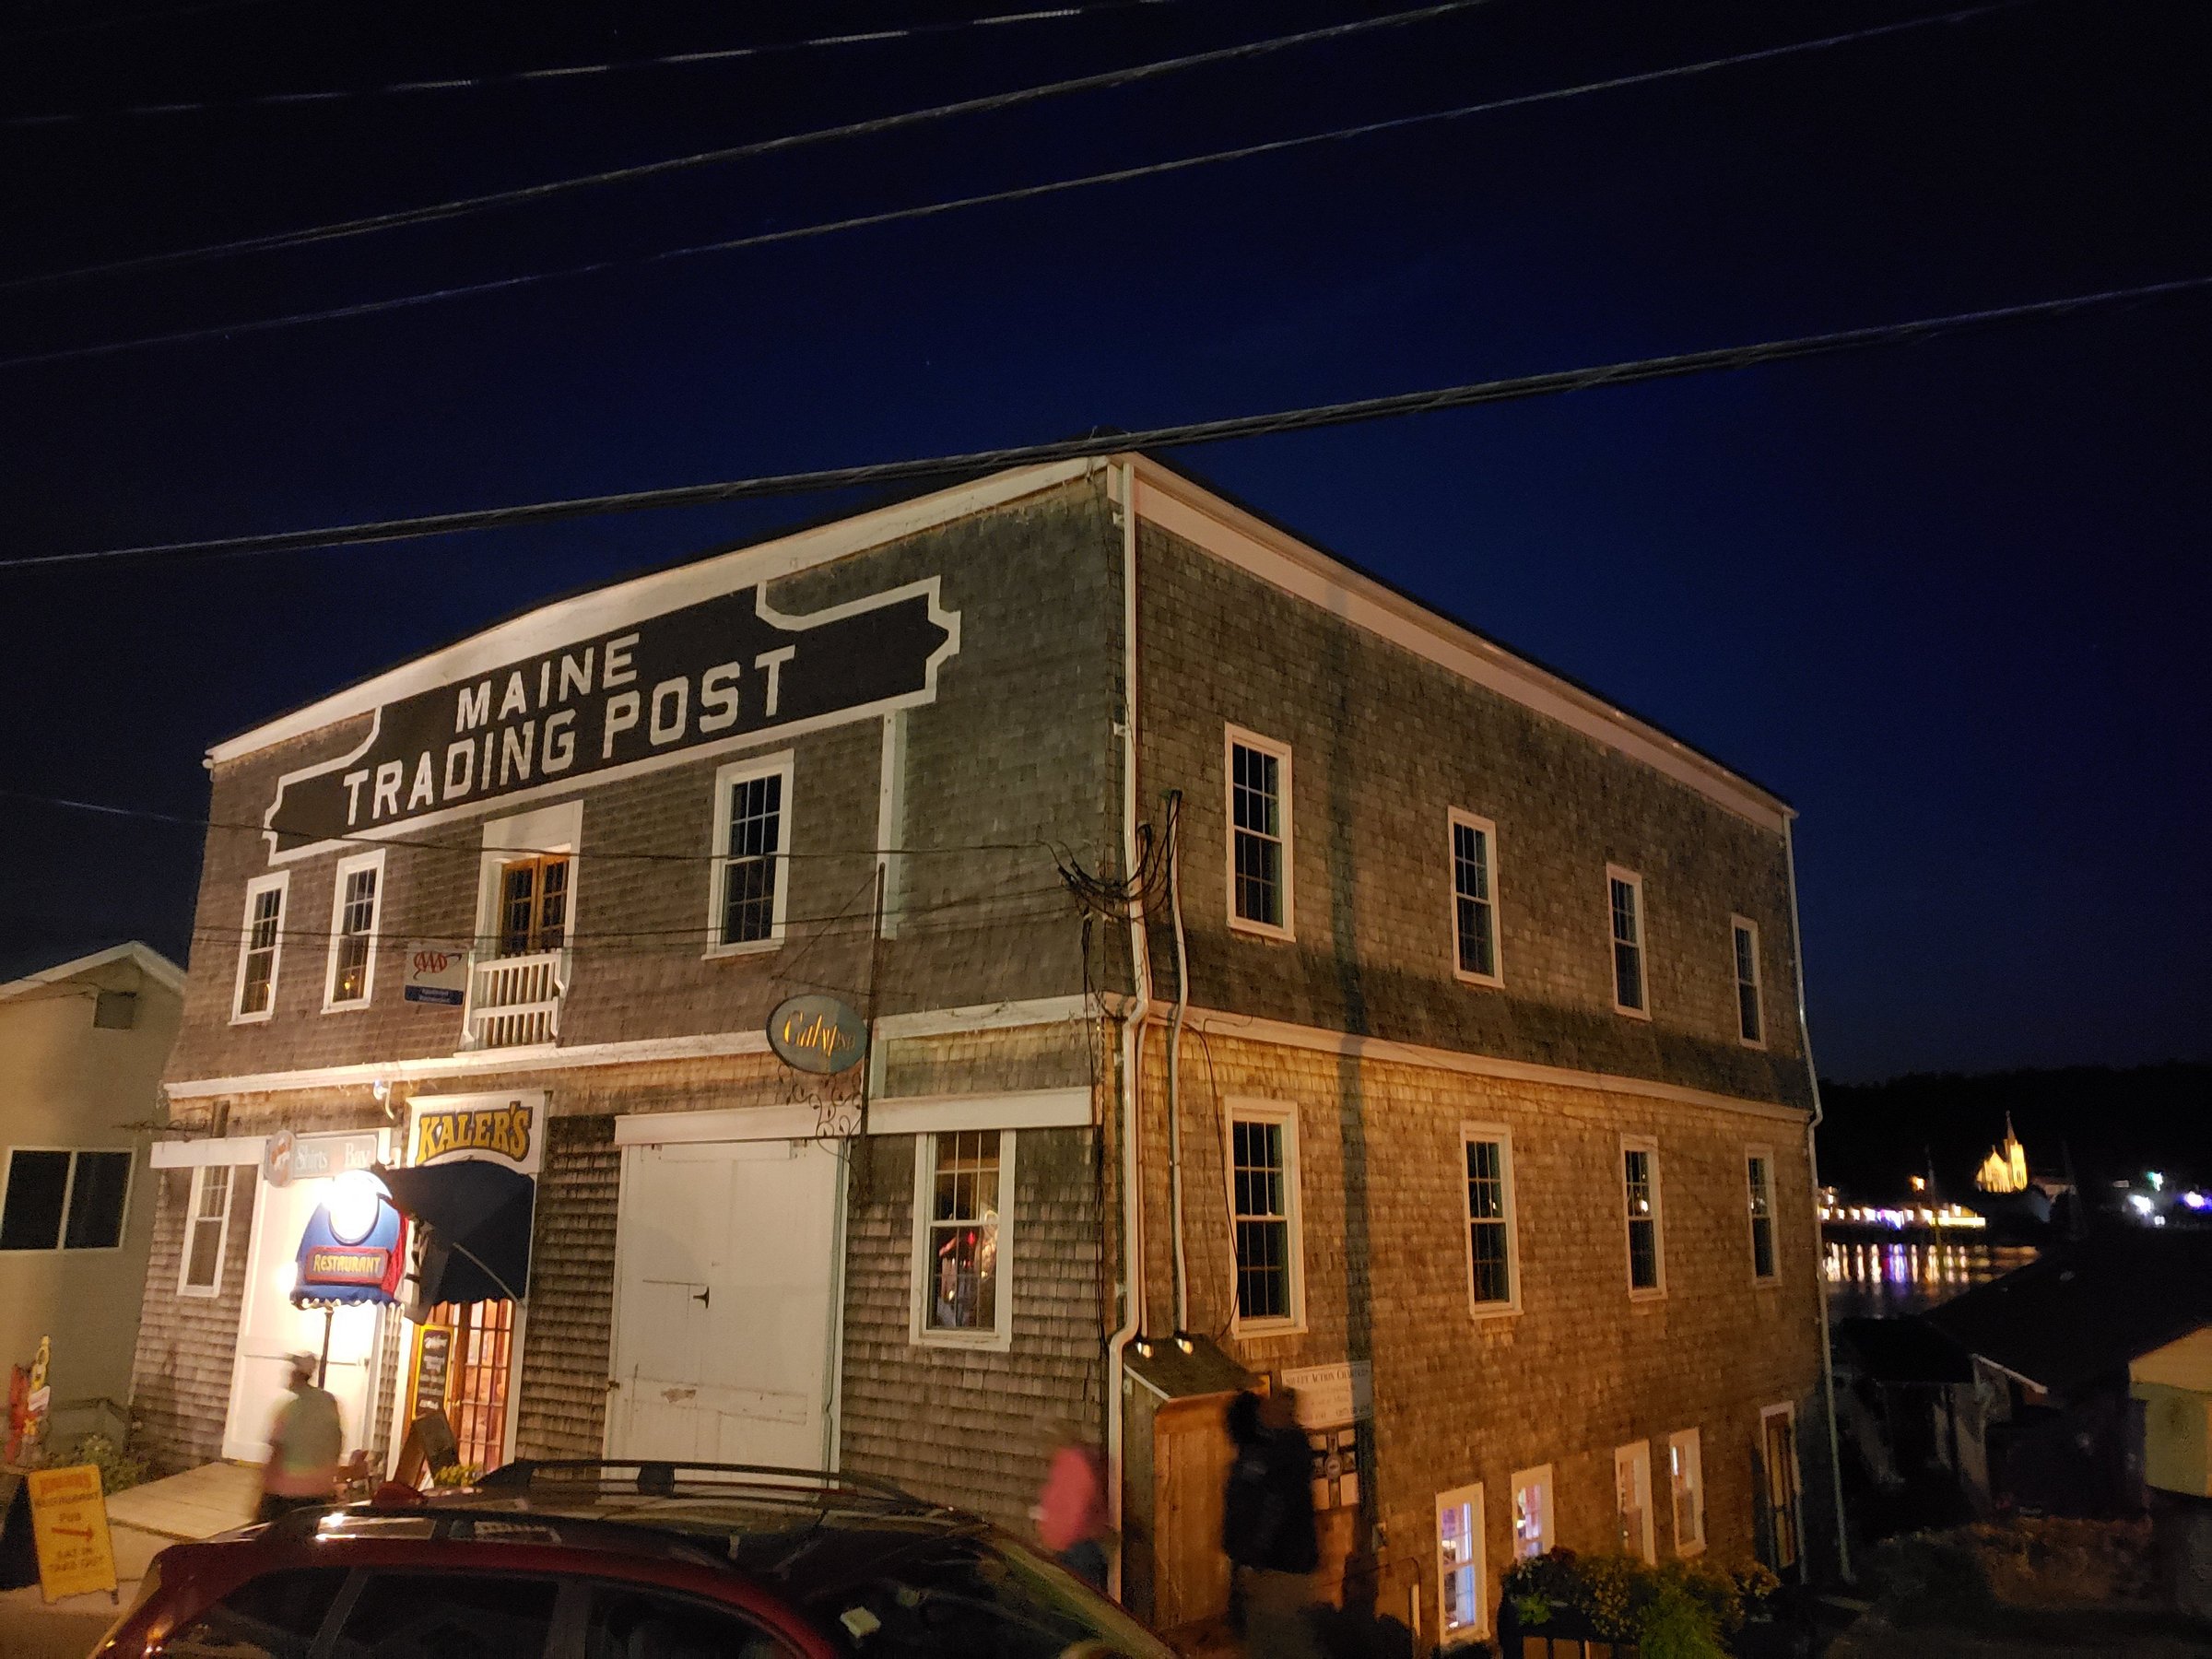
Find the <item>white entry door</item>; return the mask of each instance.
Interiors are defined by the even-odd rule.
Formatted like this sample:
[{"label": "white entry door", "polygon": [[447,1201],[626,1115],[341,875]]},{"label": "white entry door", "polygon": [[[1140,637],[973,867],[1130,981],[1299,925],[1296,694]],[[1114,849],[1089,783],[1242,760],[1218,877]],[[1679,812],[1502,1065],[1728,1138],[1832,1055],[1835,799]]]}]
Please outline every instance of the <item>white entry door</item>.
[{"label": "white entry door", "polygon": [[779,1140],[626,1147],[618,1232],[616,1335],[606,1439],[608,1456],[822,1468],[829,1463],[829,1358],[834,1326],[834,1238],[841,1164],[833,1151],[819,1144]]},{"label": "white entry door", "polygon": [[[298,1352],[324,1353],[324,1312],[297,1309],[289,1301],[300,1239],[317,1206],[328,1193],[330,1182],[313,1179],[280,1188],[260,1181],[255,1196],[249,1260],[223,1450],[225,1457],[255,1464],[266,1459],[268,1430],[288,1390],[288,1355]],[[325,1384],[337,1400],[348,1451],[364,1444],[372,1360],[379,1343],[381,1308],[362,1305],[336,1309],[332,1317]]]}]

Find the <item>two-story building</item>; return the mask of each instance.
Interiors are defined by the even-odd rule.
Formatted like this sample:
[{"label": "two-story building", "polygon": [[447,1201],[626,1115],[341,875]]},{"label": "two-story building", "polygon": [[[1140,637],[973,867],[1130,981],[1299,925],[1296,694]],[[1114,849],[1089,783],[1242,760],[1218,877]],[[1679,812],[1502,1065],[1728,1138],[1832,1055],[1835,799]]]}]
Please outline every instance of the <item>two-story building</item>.
[{"label": "two-story building", "polygon": [[[383,1452],[415,1410],[442,1404],[471,1465],[520,1455],[665,1456],[843,1467],[1024,1524],[1055,1420],[1087,1425],[1111,1461],[1127,1597],[1164,1625],[1217,1612],[1220,1404],[1247,1378],[1300,1389],[1335,1581],[1444,1642],[1486,1630],[1505,1562],[1549,1546],[1796,1559],[1819,1507],[1798,1498],[1799,1448],[1827,1445],[1788,806],[1652,724],[1370,578],[1155,459],[1135,455],[1013,470],[543,606],[216,746],[198,929],[186,1015],[168,1084],[191,1189],[160,1212],[138,1362],[173,1460],[255,1454],[284,1354],[325,1335],[287,1295],[323,1175],[354,1166],[475,1160],[502,1250],[488,1280],[332,1317],[332,1374],[357,1441]],[[872,1024],[865,1064],[825,1078],[771,1052],[770,1014],[796,993],[833,995]]]}]

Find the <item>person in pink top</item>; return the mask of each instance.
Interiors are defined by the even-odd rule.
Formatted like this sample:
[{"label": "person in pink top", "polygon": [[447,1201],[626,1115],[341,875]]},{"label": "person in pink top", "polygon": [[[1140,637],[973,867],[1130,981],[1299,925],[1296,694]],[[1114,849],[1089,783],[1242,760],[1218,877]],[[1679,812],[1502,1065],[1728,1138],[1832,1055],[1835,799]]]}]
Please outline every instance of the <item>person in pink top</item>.
[{"label": "person in pink top", "polygon": [[1101,1459],[1075,1424],[1063,1422],[1053,1426],[1052,1457],[1038,1502],[1032,1511],[1041,1542],[1065,1567],[1096,1589],[1103,1590],[1108,1579],[1105,1544],[1110,1535]]}]

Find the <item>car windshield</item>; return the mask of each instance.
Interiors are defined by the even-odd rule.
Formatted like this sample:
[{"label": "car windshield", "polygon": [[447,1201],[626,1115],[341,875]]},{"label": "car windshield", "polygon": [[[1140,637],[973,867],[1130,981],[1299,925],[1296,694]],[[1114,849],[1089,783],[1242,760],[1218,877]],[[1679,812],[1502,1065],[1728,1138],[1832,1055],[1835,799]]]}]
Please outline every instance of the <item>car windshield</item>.
[{"label": "car windshield", "polygon": [[1132,1659],[1174,1659],[1171,1651],[1111,1602],[1054,1564],[1015,1545],[979,1536],[939,1536],[888,1552],[863,1571],[820,1590],[809,1599],[820,1623],[862,1659],[1058,1659],[1066,1654]]}]

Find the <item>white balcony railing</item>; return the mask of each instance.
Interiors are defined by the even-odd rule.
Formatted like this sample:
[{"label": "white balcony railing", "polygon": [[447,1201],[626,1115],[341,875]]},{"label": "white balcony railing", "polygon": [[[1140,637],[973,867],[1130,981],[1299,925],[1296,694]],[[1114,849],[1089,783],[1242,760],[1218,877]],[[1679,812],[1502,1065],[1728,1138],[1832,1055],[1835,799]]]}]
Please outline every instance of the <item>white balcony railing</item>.
[{"label": "white balcony railing", "polygon": [[464,1046],[472,1050],[548,1044],[558,1041],[559,1010],[564,986],[564,953],[559,950],[522,956],[478,958],[472,963]]}]

